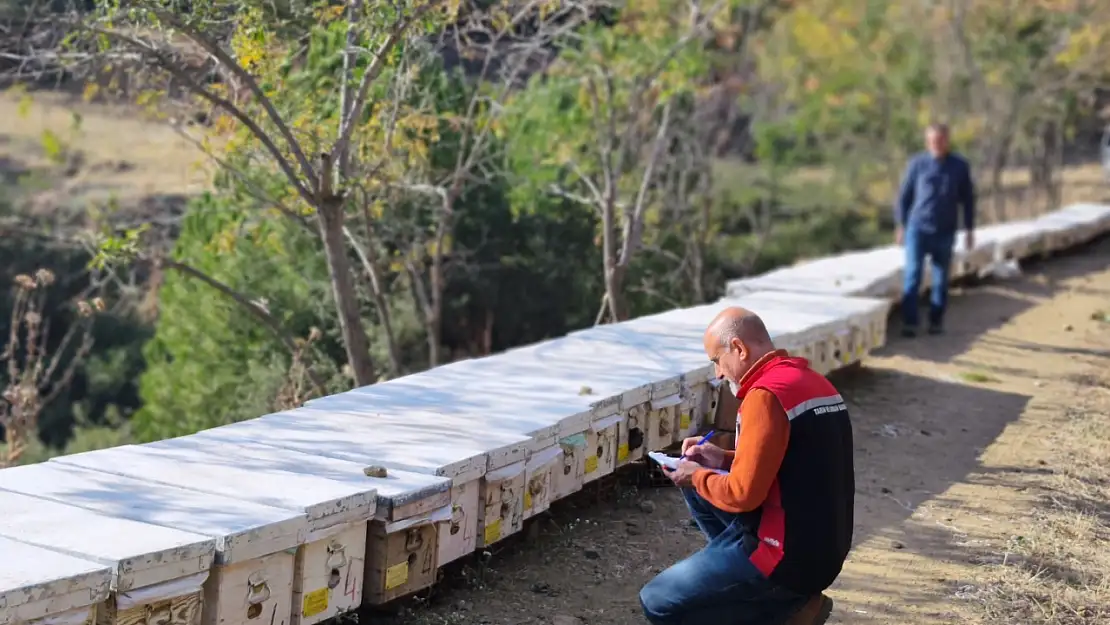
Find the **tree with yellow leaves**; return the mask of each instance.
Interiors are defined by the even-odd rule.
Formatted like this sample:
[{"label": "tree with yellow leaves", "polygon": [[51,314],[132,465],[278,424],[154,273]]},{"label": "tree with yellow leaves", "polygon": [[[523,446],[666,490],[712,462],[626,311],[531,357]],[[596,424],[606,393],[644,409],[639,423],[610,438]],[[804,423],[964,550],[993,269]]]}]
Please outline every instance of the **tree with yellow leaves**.
[{"label": "tree with yellow leaves", "polygon": [[777,4],[770,0],[714,0],[703,2],[645,0],[613,7],[611,24],[595,24],[574,34],[574,46],[566,46],[559,58],[514,101],[518,137],[514,150],[517,160],[540,159],[539,167],[532,167],[531,189],[567,198],[594,211],[599,219],[605,293],[597,321],[608,317],[615,322],[629,317],[625,282],[633,261],[644,242],[646,218],[662,197],[661,170],[675,143],[674,117],[682,96],[695,96],[697,81],[710,69],[705,49],[717,34],[742,23],[744,15],[757,16]]},{"label": "tree with yellow leaves", "polygon": [[[384,249],[379,233],[383,207],[417,196],[434,204],[431,233],[418,232],[399,259],[412,284],[427,327],[430,363],[438,363],[444,287],[443,266],[457,201],[464,188],[488,176],[492,140],[503,100],[558,36],[591,18],[586,2],[569,5],[543,0],[505,7],[445,0],[414,0],[388,4],[349,0],[341,6],[325,0],[290,4],[224,0],[168,4],[150,0],[100,1],[91,13],[75,12],[57,21],[72,31],[64,54],[29,55],[23,68],[58,66],[96,78],[111,64],[128,66],[129,85],[110,84],[138,91],[138,101],[191,137],[270,213],[316,230],[324,250],[348,364],[356,385],[370,384],[378,378],[361,316],[356,275],[365,273],[389,346],[394,373],[399,367],[380,273],[394,251]],[[444,114],[441,84],[425,70],[447,52],[457,55],[478,88],[467,89],[465,100]],[[454,164],[432,163],[432,148],[446,131],[452,135]],[[109,237],[102,246],[101,260],[127,252],[150,256]],[[259,171],[275,173],[284,181],[278,193],[258,179]],[[312,63],[326,70],[309,77],[299,70]],[[189,122],[196,118],[213,124],[207,133]],[[350,251],[359,263],[352,267]]]}]

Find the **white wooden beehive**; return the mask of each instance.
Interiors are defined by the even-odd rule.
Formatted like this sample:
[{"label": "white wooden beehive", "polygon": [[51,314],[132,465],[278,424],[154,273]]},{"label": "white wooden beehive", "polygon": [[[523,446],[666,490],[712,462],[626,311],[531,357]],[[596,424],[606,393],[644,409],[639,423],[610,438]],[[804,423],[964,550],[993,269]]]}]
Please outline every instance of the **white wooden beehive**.
[{"label": "white wooden beehive", "polygon": [[683,389],[682,402],[679,407],[678,422],[675,439],[677,443],[688,437],[696,435],[700,427],[700,417],[704,395],[705,384],[704,383]]},{"label": "white wooden beehive", "polygon": [[587,483],[601,478],[613,473],[616,467],[621,423],[626,421],[627,417],[623,413],[596,419],[586,435],[585,458],[583,465],[583,482]]},{"label": "white wooden beehive", "polygon": [[21,466],[0,471],[0,490],[16,492],[98,512],[103,514],[176,529],[214,538],[216,542],[215,566],[205,582],[201,625],[258,625],[271,619],[276,623],[291,614],[294,555],[297,546],[303,543],[307,530],[306,514],[242,501],[232,498],[206,494],[94,471],[52,461],[35,465]]},{"label": "white wooden beehive", "polygon": [[562,467],[562,447],[555,445],[546,449],[532,454],[525,464],[525,481],[522,505],[522,518],[527,519],[548,509],[553,500],[554,484],[554,475],[557,468]]},{"label": "white wooden beehive", "polygon": [[312,475],[263,462],[249,462],[235,445],[208,444],[186,437],[142,445],[131,445],[55,458],[61,463],[204,493],[234,497],[251,502],[304,513],[309,525],[304,544],[298,547],[294,564],[292,625],[311,625],[357,608],[361,602],[361,569],[365,560],[367,523],[375,516],[377,497],[373,483],[353,466],[349,478],[341,481]]},{"label": "white wooden beehive", "polygon": [[624,419],[619,422],[618,430],[617,467],[623,466],[645,457],[646,452],[649,423],[650,403],[646,403],[639,406],[635,406],[629,409]]},{"label": "white wooden beehive", "polygon": [[109,566],[7,538],[0,537],[0,612],[0,625],[83,625],[93,622],[98,605],[107,599],[113,571]]},{"label": "white wooden beehive", "polygon": [[371,524],[368,535],[370,556],[368,560],[364,596],[370,604],[379,605],[430,586],[435,583],[438,567],[438,547],[439,528],[451,520],[451,506],[446,506],[436,511],[393,522]]},{"label": "white wooden beehive", "polygon": [[111,594],[98,608],[96,622],[100,625],[127,625],[144,621],[148,614],[158,615],[157,623],[168,625],[193,625],[200,614],[202,587],[213,564],[216,543],[213,538],[179,530],[113,517],[20,493],[0,491],[0,535],[93,561],[113,568]]},{"label": "white wooden beehive", "polygon": [[440,527],[439,536],[438,563],[442,566],[472,553],[477,549],[477,533],[478,529],[477,516],[479,512],[480,479],[452,485],[451,491],[451,520]]},{"label": "white wooden beehive", "polygon": [[[477,500],[452,501],[453,486],[474,482],[484,471],[465,448],[447,452],[442,449],[451,441],[435,440],[435,432],[422,432],[407,428],[373,427],[374,421],[361,417],[303,410],[275,414],[197,433],[194,438],[242,446],[251,446],[255,455],[262,446],[321,457],[319,461],[297,460],[307,472],[326,474],[326,459],[356,464],[363,468],[378,467],[386,470],[385,482],[377,482],[378,502],[377,520],[370,524],[363,589],[363,599],[374,604],[421,590],[435,582],[434,572],[439,566],[439,534],[450,535],[453,519],[470,523],[478,513],[467,510],[452,516],[452,504],[477,507]],[[411,566],[402,567],[400,562],[388,562],[402,556],[412,559]],[[476,531],[476,519],[473,527],[460,528],[454,535]],[[398,449],[417,450],[410,456],[402,455]],[[390,449],[389,442],[395,442],[402,447]],[[416,470],[401,469],[402,465],[413,466]],[[430,565],[432,574],[424,574]],[[438,458],[443,464],[433,464]]]},{"label": "white wooden beehive", "polygon": [[526,463],[523,461],[487,474],[481,483],[479,504],[481,511],[478,521],[478,539],[479,547],[487,547],[521,530],[523,519],[524,492],[526,484]]},{"label": "white wooden beehive", "polygon": [[646,450],[651,451],[658,451],[671,446],[674,442],[678,428],[678,410],[682,402],[680,394],[676,391],[673,395],[651,400],[648,416]]},{"label": "white wooden beehive", "polygon": [[559,463],[554,472],[554,490],[556,499],[561,499],[581,490],[584,482],[584,475],[585,461],[587,454],[587,433],[581,433],[559,439],[559,444],[562,451]]}]

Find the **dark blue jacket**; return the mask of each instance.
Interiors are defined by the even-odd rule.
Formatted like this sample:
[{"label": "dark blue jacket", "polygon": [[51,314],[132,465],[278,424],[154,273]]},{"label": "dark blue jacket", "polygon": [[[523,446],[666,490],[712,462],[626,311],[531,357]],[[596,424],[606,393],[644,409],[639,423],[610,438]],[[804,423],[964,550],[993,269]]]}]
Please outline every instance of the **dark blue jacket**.
[{"label": "dark blue jacket", "polygon": [[935,158],[926,151],[913,156],[907,166],[895,205],[895,222],[909,229],[914,228],[924,233],[953,234],[958,230],[959,218],[959,206],[963,208],[963,229],[973,231],[975,223],[975,190],[968,162],[958,154],[950,153],[942,159]]}]

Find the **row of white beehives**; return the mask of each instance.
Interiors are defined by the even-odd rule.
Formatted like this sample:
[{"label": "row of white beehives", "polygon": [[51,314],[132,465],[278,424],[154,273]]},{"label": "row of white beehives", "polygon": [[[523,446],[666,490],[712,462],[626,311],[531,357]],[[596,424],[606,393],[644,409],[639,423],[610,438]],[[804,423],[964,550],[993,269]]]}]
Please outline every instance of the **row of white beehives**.
[{"label": "row of white beehives", "polygon": [[267,621],[312,624],[367,603],[381,603],[432,585],[439,567],[520,531],[523,520],[650,450],[663,448],[698,430],[715,411],[716,391],[700,337],[721,306],[734,303],[762,312],[780,345],[810,356],[823,371],[854,360],[883,341],[886,301],[786,293],[757,293],[707,306],[667,312],[437,369],[310,402],[309,406],[166,441],[90,452],[0,471],[0,536],[20,544],[19,553],[46,554],[33,565],[0,553],[0,625],[33,619],[87,621],[110,625],[154,620],[167,625],[233,625]]},{"label": "row of white beehives", "polygon": [[[521,530],[523,520],[621,466],[703,429],[716,412],[717,389],[701,343],[706,324],[725,305],[740,305],[762,314],[776,342],[827,372],[855,361],[885,341],[889,292],[866,291],[881,298],[851,297],[816,283],[797,292],[774,289],[729,296],[714,304],[666,312],[436,369],[310,402],[307,406],[175,439],[61,457],[44,464],[0,470],[0,625],[26,621],[116,624],[202,625],[313,624],[367,603],[378,604],[432,585],[438,568]],[[829,271],[825,282],[858,278]],[[901,262],[876,256],[863,265]],[[984,241],[1004,230],[980,232]],[[1072,212],[1086,218],[1090,208]]]},{"label": "row of white beehives", "polygon": [[[951,270],[954,279],[984,275],[997,263],[1007,260],[1021,260],[1074,247],[1110,230],[1110,205],[1090,204],[1074,204],[1035,219],[988,226],[977,229],[973,248],[969,251],[962,236],[957,237]],[[862,296],[896,298],[901,295],[905,252],[898,246],[891,245],[873,249],[848,253],[807,261],[752,277],[730,281],[727,288],[728,295],[739,295],[756,291],[780,290]],[[927,270],[923,278],[922,288],[929,287],[929,275]]]}]

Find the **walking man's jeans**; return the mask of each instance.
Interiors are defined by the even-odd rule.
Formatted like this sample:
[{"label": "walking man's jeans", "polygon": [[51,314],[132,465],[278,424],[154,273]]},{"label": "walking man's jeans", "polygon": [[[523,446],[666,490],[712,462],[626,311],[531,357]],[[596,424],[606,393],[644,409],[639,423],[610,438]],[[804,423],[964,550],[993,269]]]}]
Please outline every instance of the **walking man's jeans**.
[{"label": "walking man's jeans", "polygon": [[949,272],[955,237],[955,233],[924,233],[912,227],[906,229],[904,239],[905,261],[904,280],[901,307],[903,318],[903,325],[908,329],[916,329],[919,322],[919,308],[918,299],[921,288],[924,261],[927,254],[930,258],[931,282],[931,291],[929,311],[929,323],[931,327],[941,328],[947,304]]},{"label": "walking man's jeans", "polygon": [[718,510],[697,494],[694,489],[681,489],[695,521],[710,541],[705,548],[662,572],[640,590],[640,599],[647,620],[654,625],[780,625],[803,605],[808,598],[771,583],[749,560],[749,553],[744,543],[754,548],[755,538],[749,534],[745,541],[745,531],[735,516]]}]

